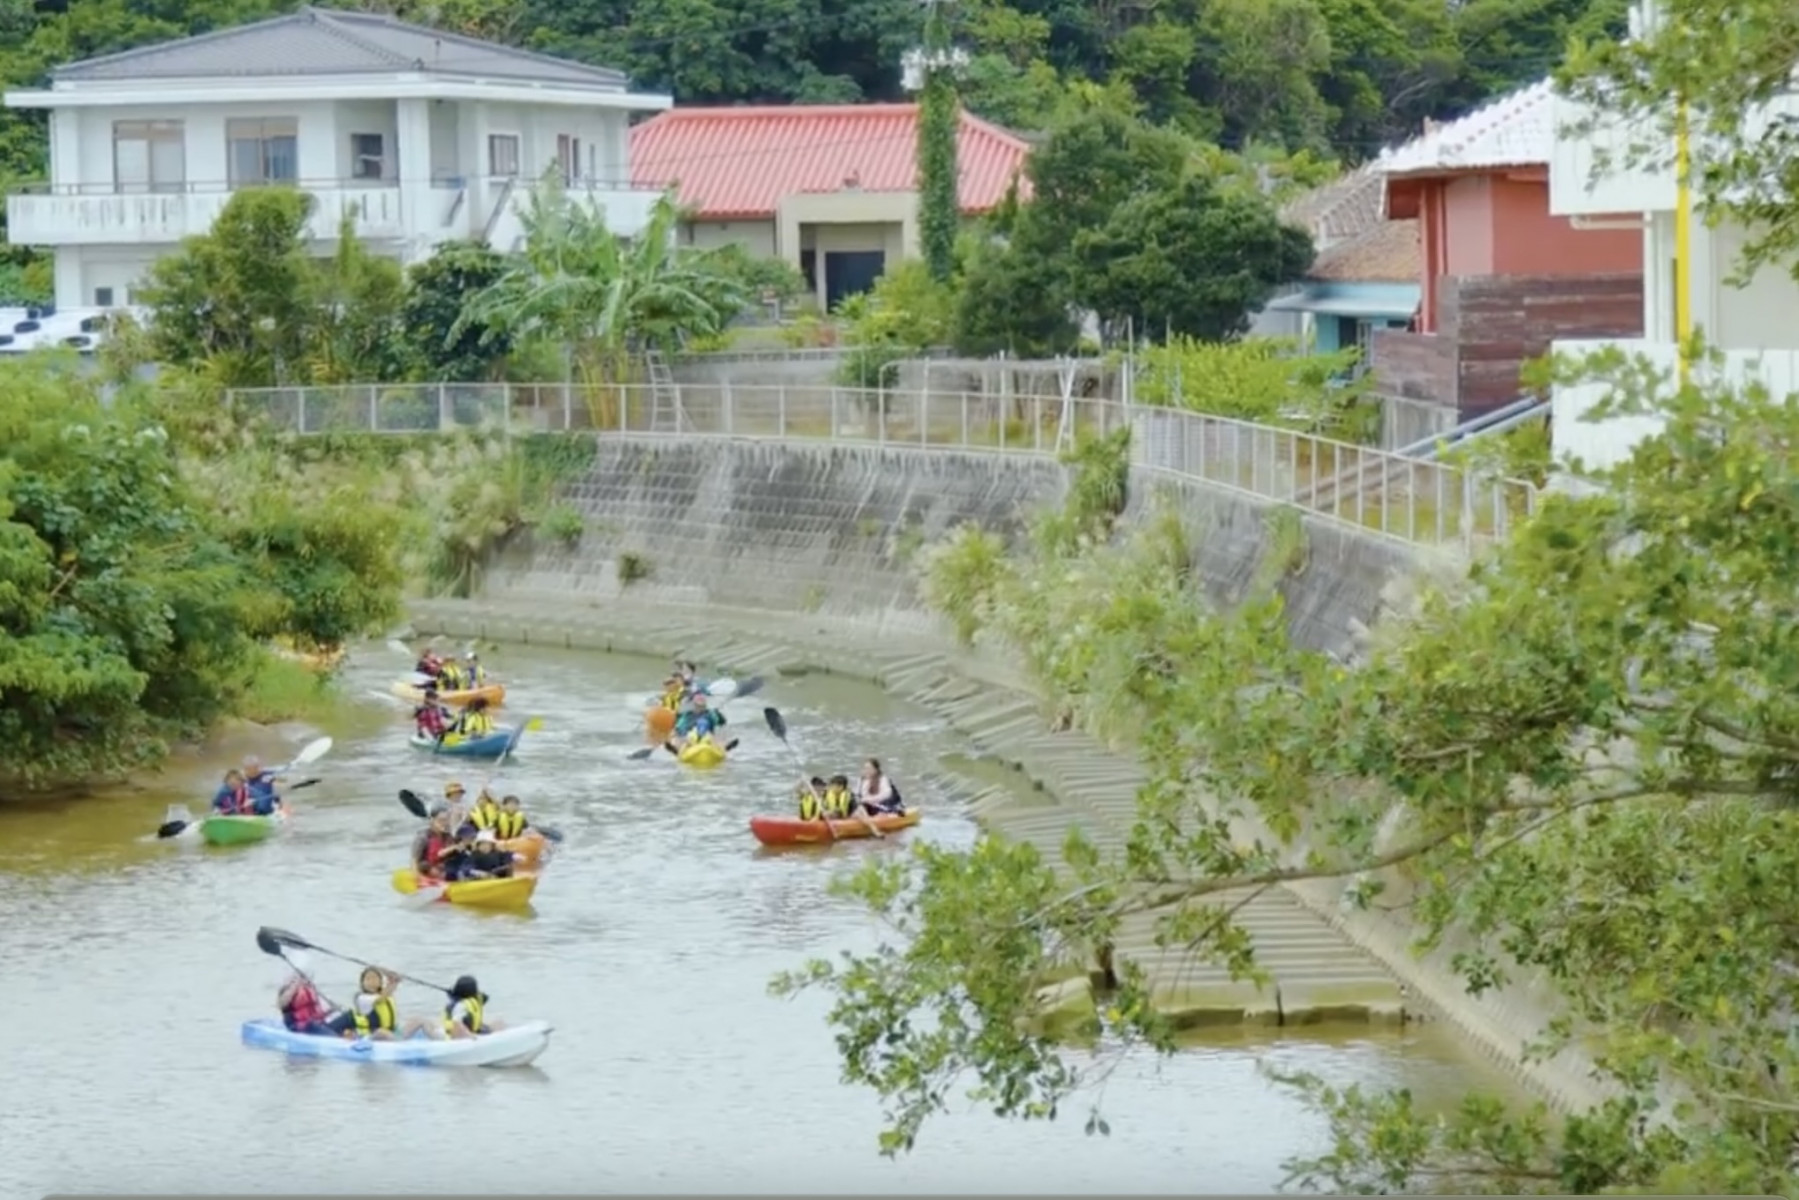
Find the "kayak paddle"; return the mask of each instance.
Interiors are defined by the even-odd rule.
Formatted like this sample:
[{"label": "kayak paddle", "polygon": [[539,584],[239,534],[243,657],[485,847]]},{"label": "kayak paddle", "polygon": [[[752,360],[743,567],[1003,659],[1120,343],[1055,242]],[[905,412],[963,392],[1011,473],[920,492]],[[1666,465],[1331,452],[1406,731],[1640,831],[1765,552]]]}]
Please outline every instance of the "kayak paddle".
[{"label": "kayak paddle", "polygon": [[[386,971],[382,967],[314,944],[287,931],[270,927],[262,927],[257,931],[256,940],[259,949],[268,954],[285,959],[287,949],[303,950],[322,954],[362,967]],[[396,978],[451,995],[451,990],[440,985],[396,972],[391,972]]]},{"label": "kayak paddle", "polygon": [[[804,777],[805,773],[805,761],[790,741],[786,722],[777,708],[767,707],[763,711],[764,720],[770,730],[791,754]],[[857,814],[852,818],[861,821],[875,838],[884,839],[885,835],[871,818],[864,814]],[[832,817],[820,816],[833,843],[836,839]],[[812,790],[808,779],[808,791]]]},{"label": "kayak paddle", "polygon": [[[429,819],[429,810],[427,804],[413,791],[404,789],[399,792],[400,803],[413,815],[421,819]],[[553,843],[561,843],[565,837],[558,829],[530,824],[527,831],[534,830]]]}]

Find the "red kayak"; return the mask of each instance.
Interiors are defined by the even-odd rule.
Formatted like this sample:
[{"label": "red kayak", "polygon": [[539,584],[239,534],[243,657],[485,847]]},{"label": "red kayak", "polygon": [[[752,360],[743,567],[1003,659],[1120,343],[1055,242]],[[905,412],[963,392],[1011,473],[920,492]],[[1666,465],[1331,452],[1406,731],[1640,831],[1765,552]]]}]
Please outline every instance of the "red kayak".
[{"label": "red kayak", "polygon": [[749,827],[754,837],[762,844],[771,846],[812,844],[873,837],[870,822],[884,835],[906,829],[918,824],[922,816],[921,810],[912,809],[900,814],[887,814],[872,818],[853,818],[832,820],[803,820],[792,816],[760,815],[750,818]]}]

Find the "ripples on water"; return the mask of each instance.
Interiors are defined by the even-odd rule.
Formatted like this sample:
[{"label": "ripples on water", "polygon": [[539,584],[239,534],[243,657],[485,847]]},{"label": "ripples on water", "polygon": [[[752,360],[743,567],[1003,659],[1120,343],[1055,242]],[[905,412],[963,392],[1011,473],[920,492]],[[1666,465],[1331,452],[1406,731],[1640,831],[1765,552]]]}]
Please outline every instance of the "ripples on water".
[{"label": "ripples on water", "polygon": [[[472,786],[487,773],[480,764],[453,769],[406,748],[407,721],[397,704],[378,709],[316,769],[326,782],[296,794],[294,828],[281,840],[232,851],[142,840],[169,804],[201,797],[141,794],[37,810],[1,809],[0,952],[18,1024],[0,1043],[0,1078],[13,1086],[0,1114],[0,1198],[63,1191],[606,1191],[1216,1192],[1269,1190],[1284,1158],[1321,1149],[1322,1122],[1257,1074],[1258,1061],[1342,1079],[1446,1093],[1480,1072],[1438,1032],[1318,1038],[1229,1034],[1173,1059],[1125,1062],[1104,1091],[1111,1138],[1082,1137],[1083,1103],[1056,1125],[1020,1125],[961,1110],[928,1125],[920,1149],[897,1163],[876,1155],[879,1106],[867,1092],[843,1087],[822,997],[769,998],[767,979],[806,958],[874,944],[868,918],[824,892],[830,874],[866,854],[893,854],[911,837],[969,845],[974,824],[938,804],[911,835],[811,852],[759,853],[745,826],[750,812],[785,807],[795,765],[758,719],[761,704],[776,703],[819,769],[843,769],[876,752],[904,782],[957,745],[932,720],[872,690],[822,678],[780,682],[730,712],[743,746],[724,770],[692,773],[667,760],[623,762],[641,736],[641,705],[663,664],[644,660],[508,649],[489,657],[511,686],[502,720],[545,717],[501,782],[568,837],[527,916],[402,907],[387,883],[419,825],[395,800],[401,786],[435,794],[455,776]],[[430,980],[477,972],[498,1020],[551,1019],[558,1031],[538,1070],[428,1073],[295,1060],[239,1046],[238,1024],[271,1008],[284,969],[253,946],[263,923]],[[343,681],[357,695],[379,693],[406,664],[377,647],[357,657]],[[340,1000],[354,988],[354,967],[317,960],[321,984]],[[442,1001],[410,987],[399,994],[405,1016]]]}]

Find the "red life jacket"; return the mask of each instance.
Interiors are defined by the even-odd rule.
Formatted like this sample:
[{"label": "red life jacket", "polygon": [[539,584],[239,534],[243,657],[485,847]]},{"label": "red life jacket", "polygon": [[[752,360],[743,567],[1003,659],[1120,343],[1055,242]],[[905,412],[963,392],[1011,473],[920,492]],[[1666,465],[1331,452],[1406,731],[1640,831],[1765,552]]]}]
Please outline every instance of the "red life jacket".
[{"label": "red life jacket", "polygon": [[441,876],[444,868],[438,857],[444,849],[453,843],[450,837],[433,831],[427,835],[421,866],[433,877]]},{"label": "red life jacket", "polygon": [[290,997],[285,1013],[291,1027],[297,1030],[306,1030],[310,1025],[323,1022],[328,1014],[325,1007],[314,989],[308,983],[301,983]]}]

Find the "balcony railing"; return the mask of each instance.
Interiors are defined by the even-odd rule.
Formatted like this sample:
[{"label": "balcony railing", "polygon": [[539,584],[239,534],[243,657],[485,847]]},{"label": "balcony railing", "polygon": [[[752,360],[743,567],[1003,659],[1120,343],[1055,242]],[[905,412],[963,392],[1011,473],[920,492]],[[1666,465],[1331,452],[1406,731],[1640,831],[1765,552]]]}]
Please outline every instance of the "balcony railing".
[{"label": "balcony railing", "polygon": [[647,385],[406,384],[237,389],[227,399],[237,411],[295,433],[364,432],[407,435],[482,428],[510,433],[585,432],[605,436],[822,442],[926,451],[1052,456],[1082,435],[1132,427],[1132,462],[1140,470],[1296,506],[1359,529],[1414,543],[1477,545],[1506,535],[1514,522],[1534,511],[1537,490],[1527,482],[1470,475],[1456,468],[1305,434],[1200,414],[1099,400],[1001,397],[970,393],[881,392],[825,386],[729,386],[704,389],[697,403],[684,401],[680,387]]},{"label": "balcony railing", "polygon": [[[205,234],[238,188],[226,183],[186,183],[143,190],[121,190],[111,185],[64,185],[14,190],[7,198],[8,236],[13,243],[35,245],[165,243]],[[336,238],[343,216],[350,215],[359,237],[390,238],[405,236],[401,191],[396,185],[333,179],[256,186],[284,186],[310,193],[318,203],[308,229],[315,238]]]}]

